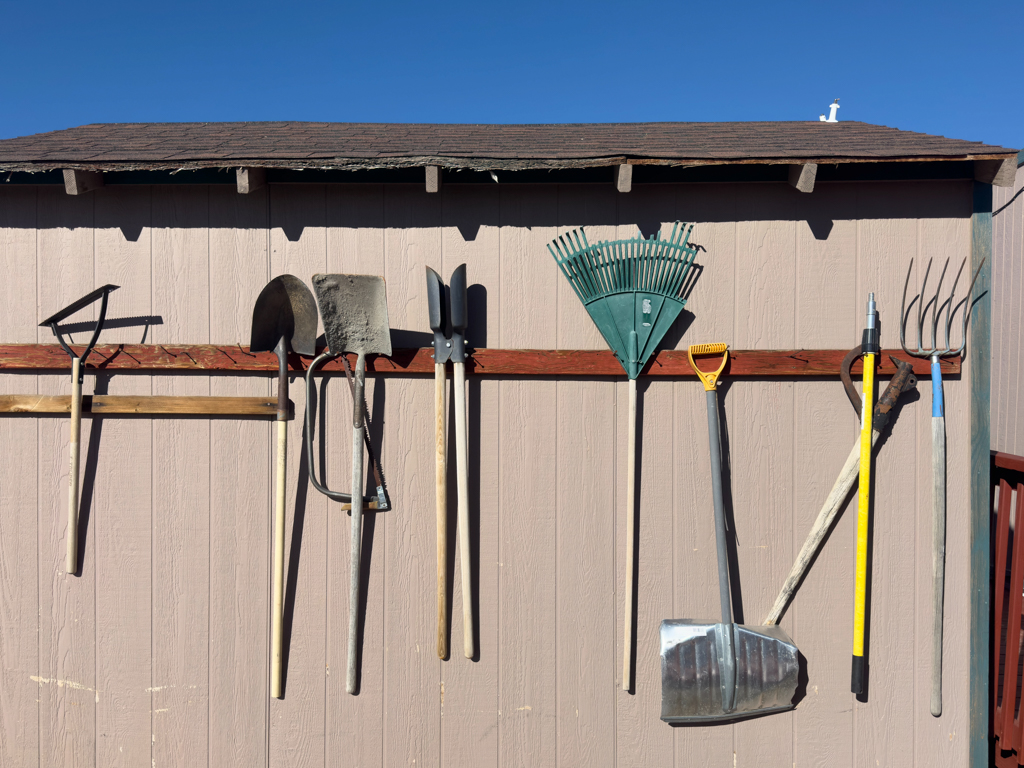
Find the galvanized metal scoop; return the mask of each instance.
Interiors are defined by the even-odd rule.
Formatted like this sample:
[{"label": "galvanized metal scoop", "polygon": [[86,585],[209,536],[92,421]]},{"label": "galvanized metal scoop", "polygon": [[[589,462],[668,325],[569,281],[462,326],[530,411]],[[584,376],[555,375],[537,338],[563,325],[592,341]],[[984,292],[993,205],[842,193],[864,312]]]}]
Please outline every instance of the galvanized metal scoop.
[{"label": "galvanized metal scoop", "polygon": [[[720,596],[722,619],[720,623],[685,619],[667,620],[661,623],[662,696],[662,720],[671,723],[709,723],[792,709],[799,673],[798,650],[786,633],[777,626],[750,627],[732,622],[725,518],[721,474],[721,447],[716,386],[728,358],[727,346],[723,344],[690,345],[688,352],[690,363],[704,384],[707,398]],[[693,356],[723,354],[718,371],[708,373],[698,369]]]},{"label": "galvanized metal scoop", "polygon": [[333,354],[356,353],[357,359],[354,375],[353,410],[351,539],[348,661],[346,691],[354,695],[357,687],[357,641],[362,523],[363,453],[363,430],[365,370],[366,354],[390,355],[392,351],[384,279],[378,276],[331,274],[317,274],[312,277],[329,349]]}]

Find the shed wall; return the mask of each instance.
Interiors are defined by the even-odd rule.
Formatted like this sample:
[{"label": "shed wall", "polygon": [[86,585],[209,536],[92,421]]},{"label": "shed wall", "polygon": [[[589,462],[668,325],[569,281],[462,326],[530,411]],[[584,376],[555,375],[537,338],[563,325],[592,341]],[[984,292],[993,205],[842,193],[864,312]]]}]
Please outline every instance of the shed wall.
[{"label": "shed wall", "polygon": [[993,251],[992,314],[993,320],[992,343],[992,390],[991,423],[993,449],[1019,455],[1024,454],[1024,339],[1021,332],[1024,327],[1024,165],[1017,169],[1013,188],[993,187]]},{"label": "shed wall", "polygon": [[[968,544],[969,376],[963,376],[946,382],[949,476],[944,715],[929,716],[931,541],[930,394],[904,407],[876,463],[869,649],[870,689],[866,704],[849,694],[855,513],[848,507],[782,622],[807,660],[807,686],[795,712],[717,727],[673,728],[661,722],[658,626],[661,619],[717,617],[715,552],[703,389],[695,381],[641,381],[636,694],[620,690],[627,385],[623,381],[484,378],[469,381],[470,457],[479,659],[462,659],[460,578],[453,573],[451,660],[436,659],[432,381],[423,377],[368,380],[367,395],[395,508],[365,520],[365,602],[360,695],[345,695],[349,519],[306,483],[301,387],[291,389],[298,414],[290,432],[285,699],[268,700],[272,424],[249,421],[114,419],[85,421],[81,576],[63,574],[68,464],[66,419],[0,418],[0,758],[0,765],[309,766],[960,766],[967,758],[969,617]],[[240,196],[230,187],[109,187],[79,198],[51,188],[0,188],[0,338],[7,342],[52,342],[37,320],[99,284],[114,282],[110,316],[161,315],[147,343],[247,342],[254,299],[272,275],[328,271],[384,274],[393,329],[426,332],[425,263],[445,275],[466,261],[471,288],[471,343],[508,348],[603,348],[605,344],[544,247],[555,235],[585,224],[590,238],[627,237],[677,219],[693,221],[703,270],[673,344],[726,341],[736,348],[847,348],[859,343],[867,291],[880,301],[883,346],[898,346],[897,312],[907,263],[927,255],[962,260],[970,249],[970,183],[821,184],[808,196],[783,184],[639,186],[624,196],[609,186],[448,186],[434,196],[413,185],[282,185]],[[738,564],[737,620],[760,624],[857,435],[858,422],[837,380],[727,382],[720,397]],[[273,391],[272,377],[89,375],[86,393],[264,395]],[[328,484],[346,486],[349,399],[345,384],[333,379],[324,401]],[[68,393],[69,375],[0,375],[0,393]],[[138,328],[105,331],[104,341],[139,342]]]}]

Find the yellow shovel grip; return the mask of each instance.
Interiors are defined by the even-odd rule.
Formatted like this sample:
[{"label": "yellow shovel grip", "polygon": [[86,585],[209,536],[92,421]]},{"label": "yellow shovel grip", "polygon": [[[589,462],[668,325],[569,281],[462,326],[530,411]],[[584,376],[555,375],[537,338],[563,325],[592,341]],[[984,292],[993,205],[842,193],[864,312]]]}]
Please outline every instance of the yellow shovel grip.
[{"label": "yellow shovel grip", "polygon": [[[702,382],[706,391],[714,391],[717,386],[717,382],[728,360],[728,345],[724,343],[713,343],[692,345],[688,346],[688,356],[690,364]],[[721,363],[717,370],[713,372],[706,372],[699,369],[694,360],[695,356],[717,355],[718,353],[723,355]]]}]

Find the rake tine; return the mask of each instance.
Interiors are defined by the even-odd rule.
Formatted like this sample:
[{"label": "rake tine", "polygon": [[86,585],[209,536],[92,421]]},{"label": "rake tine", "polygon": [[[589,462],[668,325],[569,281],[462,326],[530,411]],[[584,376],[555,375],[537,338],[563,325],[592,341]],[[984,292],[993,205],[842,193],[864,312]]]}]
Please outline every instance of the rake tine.
[{"label": "rake tine", "polygon": [[[982,259],[973,277],[966,296],[956,307],[953,311],[952,317],[955,318],[956,312],[967,303],[963,310],[962,337],[962,343],[955,354],[962,354],[966,345],[966,337],[967,329],[971,313],[973,309],[973,305],[978,300],[970,301],[973,294],[973,289],[986,259]],[[949,324],[951,327],[952,319]]]},{"label": "rake tine", "polygon": [[918,335],[918,351],[924,353],[923,340],[924,342],[923,329],[924,317],[927,313],[927,308],[924,304],[925,291],[930,273],[933,260],[930,257],[926,270],[921,290],[919,294],[917,327]]},{"label": "rake tine", "polygon": [[[900,343],[905,353],[912,354],[906,345],[905,336],[906,322],[909,317],[909,312],[906,303],[906,297],[914,261],[912,257],[909,265],[902,297],[901,308]],[[912,309],[913,305],[917,300],[916,295],[909,308]]]},{"label": "rake tine", "polygon": [[[952,286],[949,297],[944,304],[946,312],[945,325],[945,351],[937,354],[947,354],[951,351],[950,344],[950,337],[951,319],[956,316],[951,314],[954,304],[955,291],[967,260],[965,258],[962,262]],[[957,307],[961,306],[958,303]]]},{"label": "rake tine", "polygon": [[949,266],[949,260],[948,257],[941,272],[935,294],[926,306],[925,313],[927,316],[928,307],[931,306],[932,318],[932,325],[931,346],[932,354],[935,354],[938,349],[938,343],[937,330],[941,317],[940,298],[943,282]]}]

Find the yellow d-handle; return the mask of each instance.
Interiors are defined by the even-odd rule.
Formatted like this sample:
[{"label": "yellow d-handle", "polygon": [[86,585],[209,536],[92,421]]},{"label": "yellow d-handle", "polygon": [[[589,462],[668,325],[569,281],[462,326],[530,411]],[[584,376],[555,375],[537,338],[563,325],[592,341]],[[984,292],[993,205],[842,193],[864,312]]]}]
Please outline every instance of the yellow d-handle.
[{"label": "yellow d-handle", "polygon": [[[712,391],[716,389],[718,379],[722,372],[728,360],[728,345],[723,343],[689,345],[688,349],[688,356],[690,364],[702,382],[706,391]],[[713,372],[706,372],[699,369],[694,360],[695,356],[715,355],[722,353],[723,357],[721,363],[717,370]]]}]

